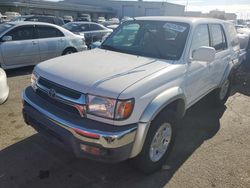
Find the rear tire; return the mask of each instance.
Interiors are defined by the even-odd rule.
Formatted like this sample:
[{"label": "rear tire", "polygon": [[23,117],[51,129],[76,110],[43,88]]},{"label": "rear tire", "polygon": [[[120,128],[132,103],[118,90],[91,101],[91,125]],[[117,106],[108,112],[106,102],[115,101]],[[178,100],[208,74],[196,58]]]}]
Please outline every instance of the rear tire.
[{"label": "rear tire", "polygon": [[132,163],[137,169],[146,174],[150,174],[156,171],[161,169],[173,147],[174,141],[176,135],[175,116],[173,113],[168,112],[166,113],[161,113],[152,121],[146,137],[146,139],[141,152],[138,156],[131,160]]},{"label": "rear tire", "polygon": [[68,48],[64,50],[62,54],[63,55],[67,55],[77,52],[76,49],[72,48]]},{"label": "rear tire", "polygon": [[219,107],[224,105],[229,97],[231,92],[231,79],[227,78],[224,82],[221,87],[215,90],[212,95],[212,99],[215,106]]}]

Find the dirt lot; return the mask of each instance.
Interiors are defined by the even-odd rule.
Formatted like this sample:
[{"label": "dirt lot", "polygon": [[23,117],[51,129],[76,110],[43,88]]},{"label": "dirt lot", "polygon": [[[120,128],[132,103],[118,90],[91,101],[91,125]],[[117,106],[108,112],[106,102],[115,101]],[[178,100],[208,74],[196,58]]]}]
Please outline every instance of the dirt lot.
[{"label": "dirt lot", "polygon": [[182,122],[182,126],[179,132],[174,152],[172,153],[163,170],[150,176],[145,176],[139,173],[129,166],[127,162],[113,165],[99,163],[88,160],[76,159],[69,153],[67,153],[46,141],[41,137],[31,128],[25,125],[21,116],[21,105],[20,92],[30,83],[30,73],[33,68],[27,68],[8,71],[8,80],[11,91],[9,99],[4,105],[0,106],[0,188],[38,188],[42,187],[51,188],[66,188],[117,187],[121,188],[134,187],[172,187],[176,188],[187,187],[250,187],[250,72],[250,68],[245,69],[237,74],[238,78],[235,82],[234,89],[231,96],[225,106],[217,110],[208,104],[206,100],[201,101],[190,109]]}]

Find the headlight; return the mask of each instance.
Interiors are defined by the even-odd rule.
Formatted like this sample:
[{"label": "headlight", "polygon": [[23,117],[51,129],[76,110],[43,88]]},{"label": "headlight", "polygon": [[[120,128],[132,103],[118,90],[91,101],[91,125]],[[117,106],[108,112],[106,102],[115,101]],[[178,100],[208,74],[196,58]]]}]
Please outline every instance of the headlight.
[{"label": "headlight", "polygon": [[134,100],[122,100],[122,101],[114,99],[103,97],[91,95],[88,95],[88,113],[94,115],[105,118],[119,120],[128,118],[132,112],[133,108]]},{"label": "headlight", "polygon": [[88,113],[91,114],[107,118],[112,119],[114,118],[114,113],[115,109],[116,101],[115,99],[106,98],[97,96],[89,95],[88,96]]},{"label": "headlight", "polygon": [[31,85],[34,90],[38,89],[37,88],[37,82],[39,77],[38,74],[33,71],[33,73],[31,75]]}]

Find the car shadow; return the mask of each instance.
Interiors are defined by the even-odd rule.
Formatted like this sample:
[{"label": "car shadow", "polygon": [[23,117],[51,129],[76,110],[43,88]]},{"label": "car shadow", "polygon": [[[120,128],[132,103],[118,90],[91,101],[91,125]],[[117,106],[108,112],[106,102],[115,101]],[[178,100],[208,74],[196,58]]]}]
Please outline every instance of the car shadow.
[{"label": "car shadow", "polygon": [[250,96],[250,62],[243,62],[239,68],[237,70],[234,77],[233,87],[232,94],[235,94],[237,92],[243,94],[247,96]]},{"label": "car shadow", "polygon": [[13,77],[28,75],[32,73],[34,66],[28,66],[26,67],[18,68],[6,70],[6,73],[8,78]]},{"label": "car shadow", "polygon": [[0,151],[0,187],[8,188],[23,187],[27,188],[32,187],[40,188],[41,187],[53,188],[58,187],[64,188],[69,187],[78,188],[89,187],[141,187],[145,188],[149,187],[160,188],[167,184],[171,179],[175,173],[196,150],[207,140],[212,138],[217,133],[220,128],[220,119],[226,108],[225,106],[216,109],[209,104],[206,98],[190,108],[181,123],[176,140],[175,146],[163,170],[147,176],[140,173],[130,166],[127,161],[117,164],[105,164],[89,160],[81,159],[77,159],[71,154],[51,144],[47,141],[37,134],[16,143]]}]

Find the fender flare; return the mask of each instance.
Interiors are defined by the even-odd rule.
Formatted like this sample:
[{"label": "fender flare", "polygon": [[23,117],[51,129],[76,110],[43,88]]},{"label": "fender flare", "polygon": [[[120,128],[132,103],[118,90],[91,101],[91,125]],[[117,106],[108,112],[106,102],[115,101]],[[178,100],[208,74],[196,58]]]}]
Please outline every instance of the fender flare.
[{"label": "fender flare", "polygon": [[233,62],[234,61],[230,61],[230,62],[227,66],[223,74],[223,76],[220,83],[220,86],[222,86],[222,85],[226,79],[232,77],[234,72],[236,68],[236,67]]},{"label": "fender flare", "polygon": [[183,91],[180,87],[174,87],[172,88],[167,90],[161,93],[153,99],[150,103],[146,108],[143,113],[138,124],[138,127],[133,147],[130,155],[130,159],[138,155],[141,151],[145,141],[148,130],[150,126],[152,120],[166,107],[170,104],[175,101],[178,101],[177,106],[177,114],[180,118],[184,116],[185,115],[186,105],[186,98]]}]

